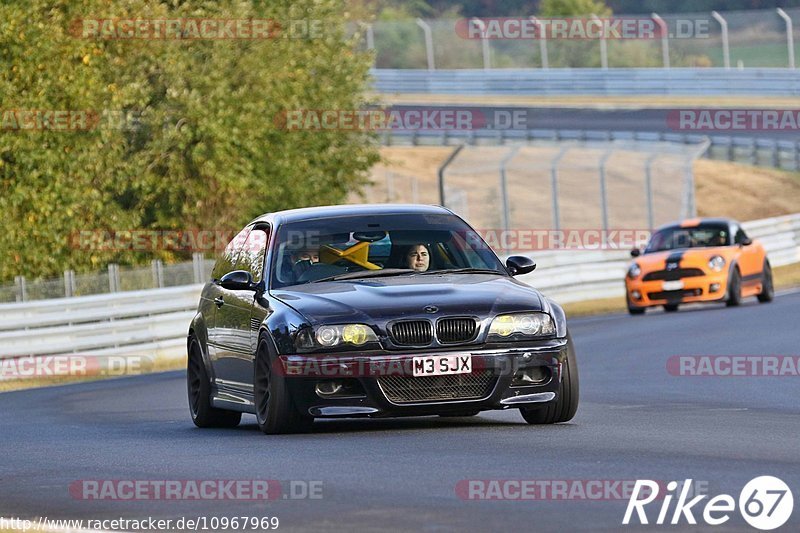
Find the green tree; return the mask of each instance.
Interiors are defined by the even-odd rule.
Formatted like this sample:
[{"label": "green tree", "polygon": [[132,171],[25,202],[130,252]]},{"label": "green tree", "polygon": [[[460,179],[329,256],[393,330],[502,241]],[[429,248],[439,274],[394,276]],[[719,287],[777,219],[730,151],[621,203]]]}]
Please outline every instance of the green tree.
[{"label": "green tree", "polygon": [[[0,3],[0,117],[6,118],[0,136],[0,280],[21,274],[32,277],[56,275],[67,268],[90,271],[111,262],[134,263],[153,258],[149,253],[75,249],[70,237],[83,230],[172,229],[201,228],[232,229],[265,211],[338,202],[367,182],[367,170],[379,159],[373,136],[361,131],[305,130],[287,132],[276,118],[288,110],[356,109],[369,103],[364,95],[372,57],[355,51],[360,34],[348,34],[346,0],[286,0],[264,3],[253,0],[182,2],[175,0],[127,0],[113,4],[103,0],[30,0],[24,3]],[[173,40],[83,38],[72,33],[84,18],[133,19],[271,19],[282,25],[273,39]],[[29,130],[14,128],[15,110],[89,110],[96,113],[126,113],[136,121],[110,124],[107,119],[85,130]],[[164,250],[156,256],[169,260],[175,256]]]},{"label": "green tree", "polygon": [[601,0],[542,0],[540,4],[540,15],[543,17],[559,17],[596,15],[602,17],[611,15],[613,11]]}]

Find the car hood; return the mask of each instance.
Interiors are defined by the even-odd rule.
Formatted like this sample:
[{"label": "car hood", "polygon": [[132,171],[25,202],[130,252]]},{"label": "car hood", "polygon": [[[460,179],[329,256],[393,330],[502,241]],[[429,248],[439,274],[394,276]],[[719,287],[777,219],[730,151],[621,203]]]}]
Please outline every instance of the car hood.
[{"label": "car hood", "polygon": [[[506,312],[548,310],[547,304],[536,290],[512,278],[488,274],[463,274],[456,274],[389,277],[385,278],[313,283],[271,291],[271,295],[298,311],[307,318],[312,325],[324,323],[375,323],[393,319],[420,316],[474,315],[480,317],[492,316]],[[425,306],[434,306],[439,309],[434,315],[425,311]]]},{"label": "car hood", "polygon": [[663,270],[668,263],[674,263],[681,267],[703,265],[707,264],[711,257],[718,255],[723,256],[728,262],[735,252],[731,247],[728,246],[724,247],[688,248],[651,253],[642,255],[636,258],[635,262],[639,264],[641,268],[648,271],[655,270]]}]

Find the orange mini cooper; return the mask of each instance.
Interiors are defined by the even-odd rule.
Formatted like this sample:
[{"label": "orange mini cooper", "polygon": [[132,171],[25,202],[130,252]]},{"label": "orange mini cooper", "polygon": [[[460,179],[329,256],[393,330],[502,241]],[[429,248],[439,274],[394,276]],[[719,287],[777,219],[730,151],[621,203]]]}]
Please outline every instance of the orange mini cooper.
[{"label": "orange mini cooper", "polygon": [[739,305],[743,297],[756,296],[760,302],[772,302],[774,292],[771,268],[764,247],[757,241],[751,240],[738,223],[732,220],[707,218],[687,220],[663,226],[655,231],[644,251],[635,249],[630,253],[635,259],[629,268],[625,279],[628,309],[631,314],[643,314],[648,307],[663,306],[667,312],[676,311],[681,303],[710,302],[724,302],[729,306]]}]

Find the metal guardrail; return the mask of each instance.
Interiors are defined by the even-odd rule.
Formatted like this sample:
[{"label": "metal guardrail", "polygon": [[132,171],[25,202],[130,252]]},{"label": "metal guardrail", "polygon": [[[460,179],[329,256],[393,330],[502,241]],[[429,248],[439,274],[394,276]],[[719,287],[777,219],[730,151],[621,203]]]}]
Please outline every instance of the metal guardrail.
[{"label": "metal guardrail", "polygon": [[792,97],[800,95],[800,75],[795,69],[775,68],[759,68],[747,69],[631,68],[605,69],[580,68],[576,69],[470,69],[456,70],[372,69],[373,89],[382,93],[444,94],[516,96],[607,95],[741,95]]}]

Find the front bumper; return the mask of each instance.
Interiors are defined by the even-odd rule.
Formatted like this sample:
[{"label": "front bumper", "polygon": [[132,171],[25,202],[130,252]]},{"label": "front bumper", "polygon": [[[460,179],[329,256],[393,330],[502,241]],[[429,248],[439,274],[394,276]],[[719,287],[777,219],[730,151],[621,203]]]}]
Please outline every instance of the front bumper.
[{"label": "front bumper", "polygon": [[669,304],[704,302],[717,302],[725,299],[727,292],[727,272],[709,273],[702,276],[683,278],[677,281],[683,282],[683,288],[675,290],[665,290],[665,283],[673,283],[673,281],[666,282],[662,280],[642,281],[641,277],[633,280],[626,277],[626,288],[629,306],[641,308]]},{"label": "front bumper", "polygon": [[[382,417],[454,414],[486,410],[516,408],[546,403],[557,399],[562,375],[561,368],[567,356],[567,338],[561,338],[509,345],[460,347],[456,349],[405,352],[401,354],[389,352],[351,353],[316,355],[283,355],[279,357],[282,368],[286,368],[286,382],[295,405],[300,411],[316,417]],[[419,399],[398,401],[387,393],[387,375],[399,369],[408,369],[410,360],[418,355],[450,355],[471,354],[473,372],[484,372],[492,381],[486,385],[485,393],[478,398]],[[319,382],[346,381],[350,385],[341,397],[321,397],[316,390]],[[516,379],[520,371],[535,369],[536,374],[544,376],[540,383],[523,385]],[[405,374],[406,383],[424,379]],[[379,372],[363,371],[378,368]],[[311,368],[313,372],[302,371]]]}]

